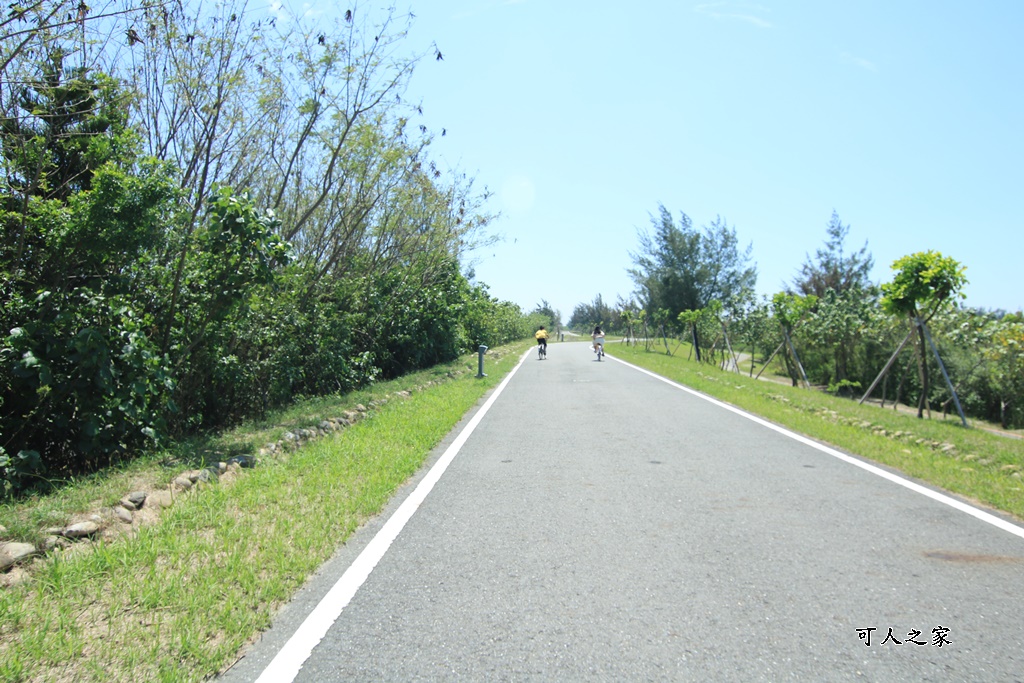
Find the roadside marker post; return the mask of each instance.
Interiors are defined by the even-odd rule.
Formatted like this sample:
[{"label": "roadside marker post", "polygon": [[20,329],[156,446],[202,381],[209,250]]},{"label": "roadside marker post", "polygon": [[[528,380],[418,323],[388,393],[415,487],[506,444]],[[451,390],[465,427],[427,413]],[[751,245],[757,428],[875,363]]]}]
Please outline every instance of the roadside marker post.
[{"label": "roadside marker post", "polygon": [[484,355],[489,347],[481,344],[478,349],[478,373],[476,377],[481,378],[486,377],[486,375],[483,371],[484,363]]}]

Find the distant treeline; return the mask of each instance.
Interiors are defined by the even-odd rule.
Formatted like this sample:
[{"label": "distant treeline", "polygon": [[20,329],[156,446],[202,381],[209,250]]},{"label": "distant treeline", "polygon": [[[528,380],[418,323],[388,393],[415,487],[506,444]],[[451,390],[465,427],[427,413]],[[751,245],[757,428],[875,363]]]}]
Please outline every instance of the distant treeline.
[{"label": "distant treeline", "polygon": [[772,297],[755,297],[756,271],[750,262],[751,247],[739,248],[735,230],[719,219],[699,230],[684,213],[678,222],[661,206],[649,233],[641,233],[631,272],[638,289],[633,298],[609,305],[598,295],[593,302],[577,304],[567,325],[584,331],[600,323],[609,331],[643,339],[649,348],[670,352],[685,340],[698,360],[733,368],[739,352],[753,355],[752,375],[769,359],[777,359],[795,385],[806,382],[843,395],[860,397],[878,380],[871,396],[918,406],[919,414],[932,410],[956,414],[954,392],[966,414],[997,422],[1008,428],[1024,426],[1024,314],[964,308],[960,291],[966,281],[965,266],[932,250],[909,255],[893,263],[893,281],[878,286],[868,279],[874,261],[866,245],[853,251],[846,245],[850,228],[834,213],[827,227],[827,242],[803,263],[790,287]]}]

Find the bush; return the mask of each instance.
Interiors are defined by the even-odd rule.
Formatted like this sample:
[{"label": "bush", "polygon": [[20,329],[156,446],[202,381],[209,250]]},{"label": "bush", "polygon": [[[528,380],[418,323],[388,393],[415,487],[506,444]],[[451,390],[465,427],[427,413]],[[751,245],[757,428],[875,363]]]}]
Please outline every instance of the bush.
[{"label": "bush", "polygon": [[[16,443],[20,453],[42,453],[41,468],[54,475],[85,471],[110,463],[116,456],[157,437],[171,384],[168,363],[145,333],[147,322],[121,297],[108,297],[80,288],[69,293],[42,291],[33,299],[7,309],[24,323],[11,329],[0,348],[4,412],[0,413],[0,429],[6,444]],[[15,489],[23,486],[23,476],[7,480]],[[13,472],[25,470],[21,464]]]}]

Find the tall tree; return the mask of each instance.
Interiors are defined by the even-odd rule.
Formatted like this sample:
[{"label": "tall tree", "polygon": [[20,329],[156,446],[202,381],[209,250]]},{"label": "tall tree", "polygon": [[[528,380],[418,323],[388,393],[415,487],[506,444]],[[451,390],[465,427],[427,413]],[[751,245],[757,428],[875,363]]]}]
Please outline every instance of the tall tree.
[{"label": "tall tree", "polygon": [[[877,294],[875,290],[851,289],[843,292],[828,288],[818,300],[804,330],[805,335],[825,356],[832,355],[832,366],[825,376],[819,377],[820,381],[837,385],[850,378],[852,360],[871,315],[872,309],[877,306]],[[823,367],[820,376],[826,374]]]},{"label": "tall tree", "polygon": [[103,71],[70,65],[81,60],[66,50],[68,40],[49,37],[39,28],[33,48],[9,56],[4,77],[16,73],[21,78],[13,92],[1,78],[0,157],[0,385],[0,451],[16,452],[18,460],[53,475],[108,463],[127,449],[157,435],[168,395],[168,366],[148,336],[150,323],[139,300],[152,281],[144,264],[159,243],[177,197],[168,168],[136,160],[137,138],[126,124],[129,93]]},{"label": "tall tree", "polygon": [[798,385],[798,377],[803,378],[804,382],[809,385],[806,374],[797,354],[795,346],[792,341],[792,334],[795,327],[803,322],[817,304],[817,298],[813,295],[800,296],[785,292],[778,292],[772,298],[772,308],[774,317],[781,326],[783,341],[779,348],[783,350],[783,358],[794,387]]},{"label": "tall tree", "polygon": [[1005,320],[997,323],[995,332],[992,336],[992,342],[986,350],[984,355],[989,362],[988,369],[991,384],[998,398],[1000,423],[1003,428],[1010,428],[1010,409],[1024,397],[1024,322]]},{"label": "tall tree", "polygon": [[869,280],[874,261],[866,243],[858,250],[849,253],[846,246],[851,226],[842,223],[835,209],[826,228],[827,237],[824,246],[817,250],[813,259],[808,255],[793,283],[796,293],[817,297],[818,305],[808,327],[816,340],[825,341],[834,361],[829,383],[839,383],[848,377],[850,363],[857,340],[856,333],[863,325],[871,302],[877,298],[877,291]]},{"label": "tall tree", "polygon": [[741,251],[735,229],[719,216],[702,230],[695,229],[689,216],[681,212],[678,225],[664,205],[659,205],[658,215],[651,218],[653,233],[639,233],[640,250],[630,255],[635,266],[629,270],[647,310],[656,311],[662,309],[669,311],[669,319],[675,321],[682,311],[704,309],[714,300],[719,300],[728,311],[738,310],[752,296],[756,281],[756,267],[750,263],[751,244]]},{"label": "tall tree", "polygon": [[[766,296],[759,300],[750,299],[744,311],[737,319],[737,324],[739,336],[744,345],[750,350],[751,358],[750,376],[753,376],[754,366],[758,360],[765,360],[769,351],[773,345],[778,343],[778,336],[779,330],[772,319],[770,302]],[[759,359],[757,352],[759,347],[762,353]]]},{"label": "tall tree", "polygon": [[542,299],[540,304],[536,306],[532,313],[545,318],[548,322],[546,324],[550,330],[560,329],[562,325],[561,312],[553,309],[547,301]]},{"label": "tall tree", "polygon": [[804,295],[813,295],[821,299],[829,289],[841,294],[854,290],[867,290],[870,286],[870,272],[874,263],[866,242],[859,250],[847,254],[846,243],[850,229],[849,225],[843,225],[837,212],[833,211],[830,221],[826,229],[827,237],[824,247],[817,250],[813,259],[808,255],[793,283],[797,293]]},{"label": "tall tree", "polygon": [[918,405],[918,417],[922,418],[928,400],[929,384],[926,338],[928,321],[958,297],[962,288],[967,282],[964,272],[965,268],[957,261],[938,252],[929,250],[912,254],[896,260],[891,267],[896,272],[893,281],[882,285],[882,308],[891,315],[906,316],[910,323],[912,332],[916,331],[915,344],[921,388]]},{"label": "tall tree", "polygon": [[[418,109],[400,99],[416,56],[402,56],[403,15],[352,10],[332,26],[282,21],[242,0],[203,4],[116,0],[95,11],[77,0],[29,0],[0,15],[0,419],[0,450],[61,456],[69,464],[81,455],[98,462],[155,433],[159,417],[171,417],[180,430],[218,426],[285,402],[297,393],[336,391],[454,356],[469,340],[465,301],[473,296],[460,272],[460,257],[481,239],[491,216],[482,209],[486,198],[464,174],[438,169],[426,154],[430,135],[411,121]],[[520,310],[479,296],[477,336],[494,344],[521,334]],[[170,416],[164,408],[171,393],[180,412]]]},{"label": "tall tree", "polygon": [[618,313],[604,302],[602,297],[599,293],[591,303],[580,303],[575,307],[567,325],[570,329],[590,331],[595,325],[600,325],[607,331],[617,328]]}]

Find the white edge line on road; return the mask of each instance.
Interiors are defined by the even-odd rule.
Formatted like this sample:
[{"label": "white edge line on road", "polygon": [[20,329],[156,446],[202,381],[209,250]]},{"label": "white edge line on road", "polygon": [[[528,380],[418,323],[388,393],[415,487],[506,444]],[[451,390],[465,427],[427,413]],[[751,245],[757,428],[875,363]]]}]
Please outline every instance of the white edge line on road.
[{"label": "white edge line on road", "polygon": [[611,356],[605,356],[611,359],[734,413],[806,445],[886,479],[906,488],[961,511],[1019,537],[1024,538],[1024,528],[973,506],[921,485],[881,468],[848,455],[768,421],[734,406],[730,405],[643,368]]},{"label": "white edge line on road", "polygon": [[525,352],[519,362],[509,373],[419,483],[308,616],[257,679],[257,683],[285,683],[292,682],[305,662],[378,563],[437,482],[532,350]]}]

